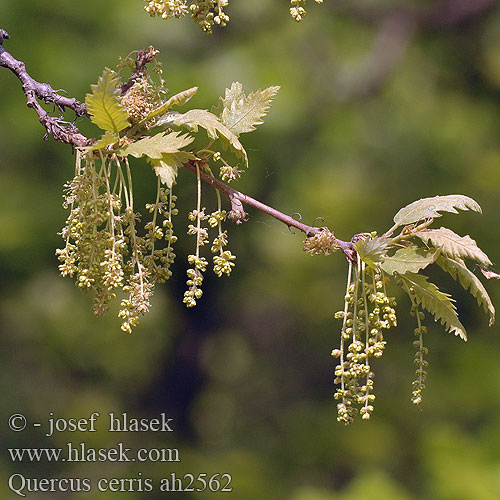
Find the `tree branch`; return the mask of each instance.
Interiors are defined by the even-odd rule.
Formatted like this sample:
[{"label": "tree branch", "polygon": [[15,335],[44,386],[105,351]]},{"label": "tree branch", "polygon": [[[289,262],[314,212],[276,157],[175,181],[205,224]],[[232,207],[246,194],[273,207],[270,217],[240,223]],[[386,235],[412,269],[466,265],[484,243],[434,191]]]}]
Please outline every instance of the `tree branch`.
[{"label": "tree branch", "polygon": [[63,120],[63,117],[56,117],[50,116],[46,110],[41,106],[38,100],[42,100],[46,104],[54,103],[62,113],[67,108],[71,109],[75,112],[76,116],[82,116],[87,114],[85,104],[79,101],[75,98],[69,98],[61,95],[57,92],[47,83],[41,83],[35,80],[28,74],[24,63],[14,58],[9,52],[4,49],[3,44],[4,39],[9,39],[9,34],[4,30],[0,28],[0,66],[10,69],[18,78],[22,84],[22,88],[27,100],[27,106],[31,108],[37,113],[40,123],[46,128],[45,140],[50,134],[57,140],[78,147],[83,147],[92,143],[93,141],[80,134],[77,127],[72,123]]},{"label": "tree branch", "polygon": [[153,46],[149,46],[148,49],[142,49],[136,52],[136,57],[135,68],[132,74],[129,78],[128,81],[123,84],[121,88],[121,95],[124,95],[132,86],[136,80],[145,74],[147,64],[150,63],[159,52]]},{"label": "tree branch", "polygon": [[[311,226],[305,224],[257,200],[234,189],[213,176],[202,168],[199,169],[201,179],[212,186],[223,194],[230,200],[232,208],[228,215],[229,218],[238,224],[247,219],[247,215],[243,209],[243,204],[249,205],[267,214],[286,225],[297,229],[303,232],[309,237],[315,236],[321,231],[326,229],[332,233],[328,228]],[[357,240],[359,235],[355,235],[351,241],[347,242],[335,238],[335,243],[350,261],[356,261],[356,253],[351,242]],[[192,161],[188,161],[182,165],[197,176],[196,162]]]}]

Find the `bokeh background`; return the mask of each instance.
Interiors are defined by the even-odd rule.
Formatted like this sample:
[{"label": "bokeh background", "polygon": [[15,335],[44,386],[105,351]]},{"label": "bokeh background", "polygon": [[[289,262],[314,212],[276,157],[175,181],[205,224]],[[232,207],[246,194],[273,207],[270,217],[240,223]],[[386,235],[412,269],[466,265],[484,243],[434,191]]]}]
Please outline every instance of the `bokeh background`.
[{"label": "bokeh background", "polygon": [[[428,316],[429,379],[420,410],[409,403],[414,365],[409,301],[399,294],[399,327],[388,333],[385,357],[375,363],[376,403],[373,419],[346,427],[336,422],[331,351],[338,343],[340,323],[332,316],[343,304],[346,263],[341,255],[312,258],[302,252],[302,237],[255,211],[246,225],[230,227],[230,248],[239,258],[231,279],[219,279],[207,272],[204,295],[196,309],[186,310],[182,304],[187,256],[195,243],[185,234],[186,214],[195,204],[194,177],[186,171],[180,174],[177,259],[172,280],[157,290],[152,310],[131,336],[120,331],[116,310],[99,320],[92,317],[90,298],[78,291],[71,280],[59,278],[55,253],[66,214],[61,205],[62,185],[72,176],[74,159],[70,147],[42,139],[44,132],[26,103],[18,81],[9,71],[0,71],[0,443],[0,491],[3,499],[17,497],[6,488],[9,475],[22,472],[26,477],[71,477],[162,478],[172,473],[232,473],[234,490],[225,496],[240,500],[497,500],[500,496],[500,338],[472,297],[441,272],[431,272],[432,279],[457,298],[459,312],[470,336],[467,344],[447,333]],[[462,235],[471,234],[496,264],[500,262],[500,9],[496,1],[331,0],[320,7],[310,0],[309,13],[300,25],[289,17],[287,0],[231,0],[229,27],[207,37],[189,19],[167,22],[146,16],[141,0],[31,1],[0,0],[1,26],[12,35],[4,47],[25,63],[32,76],[82,99],[105,66],[114,67],[118,57],[153,43],[160,51],[168,85],[173,93],[197,85],[201,88],[189,105],[209,108],[235,79],[248,91],[278,84],[282,88],[264,125],[243,138],[251,163],[236,187],[290,214],[298,211],[307,223],[320,216],[344,240],[361,231],[386,231],[396,210],[416,199],[439,194],[463,193],[479,201],[485,214],[444,215],[441,221]],[[112,447],[120,440],[130,447],[179,447],[182,464],[27,464],[11,464],[6,447],[62,446],[67,440],[95,447]],[[48,437],[33,427],[16,434],[7,429],[7,418],[20,411],[32,422],[44,422],[50,412],[62,417],[87,417],[94,411],[152,418],[164,412],[175,420],[175,433],[115,435],[106,432]],[[158,492],[102,493],[95,490],[84,494],[29,493],[27,498],[122,498],[155,500],[175,496]],[[154,195],[156,183],[150,170],[137,167],[134,180],[144,201]],[[500,283],[493,280],[486,285],[496,306],[500,307]],[[175,494],[177,499],[201,499],[222,493]],[[83,118],[77,123],[88,135],[96,132]]]}]

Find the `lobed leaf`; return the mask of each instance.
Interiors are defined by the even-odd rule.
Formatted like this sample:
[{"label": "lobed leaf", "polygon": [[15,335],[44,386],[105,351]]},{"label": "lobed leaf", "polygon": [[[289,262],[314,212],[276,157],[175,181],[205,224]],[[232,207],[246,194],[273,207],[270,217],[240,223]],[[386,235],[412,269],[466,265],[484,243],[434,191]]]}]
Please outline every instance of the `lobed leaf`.
[{"label": "lobed leaf", "polygon": [[91,146],[86,149],[89,151],[93,151],[103,149],[107,146],[114,144],[119,140],[119,136],[116,132],[106,131],[102,137],[95,143]]},{"label": "lobed leaf", "polygon": [[180,134],[180,132],[171,132],[167,134],[165,132],[161,132],[153,136],[147,136],[121,149],[118,153],[119,155],[124,156],[130,155],[139,158],[145,155],[153,159],[161,159],[165,153],[176,153],[193,142],[194,138],[186,134]]},{"label": "lobed leaf", "polygon": [[225,97],[221,99],[222,110],[219,115],[221,123],[237,136],[243,133],[247,133],[255,130],[256,126],[263,123],[262,119],[268,112],[273,100],[280,88],[279,86],[273,86],[262,90],[260,89],[246,96],[243,90],[242,85],[238,82],[233,82],[230,88],[225,90]]},{"label": "lobed leaf", "polygon": [[168,111],[171,107],[176,106],[181,106],[186,103],[195,95],[198,90],[198,87],[194,87],[178,93],[170,98],[164,103],[159,107],[149,113],[145,121],[151,120],[151,119]]},{"label": "lobed leaf", "polygon": [[408,272],[417,273],[435,261],[439,253],[435,248],[430,249],[420,248],[415,245],[412,245],[408,247],[399,249],[391,257],[386,257],[381,266],[382,270],[388,274],[392,275],[395,273],[404,274]]},{"label": "lobed leaf", "polygon": [[449,294],[441,292],[436,285],[427,281],[428,277],[415,273],[409,272],[402,275],[398,274],[397,276],[403,289],[419,304],[425,309],[434,315],[436,321],[440,321],[445,326],[446,330],[451,332],[459,336],[465,341],[467,340],[466,332],[457,315],[453,300]]},{"label": "lobed leaf", "polygon": [[176,153],[164,153],[160,159],[151,159],[150,161],[154,169],[156,174],[160,179],[162,183],[166,184],[170,190],[176,179],[178,173],[178,169],[187,161],[196,158],[193,154],[185,151],[181,151]]},{"label": "lobed leaf", "polygon": [[117,133],[116,134],[130,125],[127,112],[121,104],[119,97],[121,83],[117,73],[106,67],[99,78],[97,84],[91,86],[92,92],[86,95],[85,102],[91,121],[104,130]]},{"label": "lobed leaf", "polygon": [[371,238],[361,239],[357,241],[353,245],[361,260],[371,267],[377,267],[384,259],[388,248],[389,240],[386,238]]},{"label": "lobed leaf", "polygon": [[469,290],[472,295],[476,298],[479,305],[483,307],[485,312],[489,315],[489,326],[492,326],[495,320],[495,309],[491,300],[486,290],[481,282],[473,272],[467,268],[464,262],[459,260],[455,260],[447,256],[440,255],[436,262],[443,270],[451,275],[454,279],[458,281],[465,290]]},{"label": "lobed leaf", "polygon": [[477,202],[471,198],[463,195],[447,195],[445,196],[437,196],[418,200],[401,209],[394,217],[395,228],[400,226],[414,223],[426,219],[433,219],[441,216],[440,212],[442,211],[454,213],[458,213],[457,209],[465,210],[469,209],[481,213],[481,208]]},{"label": "lobed leaf", "polygon": [[435,247],[440,249],[442,253],[452,258],[459,259],[468,258],[476,261],[486,267],[492,264],[487,255],[479,248],[474,240],[469,236],[461,237],[448,228],[440,227],[442,228],[414,233],[423,241],[431,244]]},{"label": "lobed leaf", "polygon": [[229,147],[236,155],[244,160],[246,166],[248,167],[248,158],[245,150],[235,134],[219,121],[218,117],[209,111],[200,109],[193,109],[183,114],[177,113],[171,113],[161,122],[165,124],[171,124],[175,126],[184,126],[197,133],[198,127],[204,128],[211,139],[221,139],[222,143],[225,148]]}]

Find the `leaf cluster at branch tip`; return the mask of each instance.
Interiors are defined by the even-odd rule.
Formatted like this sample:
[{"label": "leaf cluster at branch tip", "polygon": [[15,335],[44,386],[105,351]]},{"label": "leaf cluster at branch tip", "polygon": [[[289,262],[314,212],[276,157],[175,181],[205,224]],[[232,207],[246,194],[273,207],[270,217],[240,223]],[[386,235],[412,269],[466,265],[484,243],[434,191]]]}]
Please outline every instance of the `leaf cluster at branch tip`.
[{"label": "leaf cluster at branch tip", "polygon": [[[447,293],[443,292],[420,272],[435,263],[455,279],[464,289],[469,291],[488,315],[490,327],[495,320],[495,308],[485,288],[475,274],[467,267],[466,260],[474,261],[486,277],[496,274],[486,270],[493,263],[470,236],[459,236],[449,228],[429,229],[434,219],[442,216],[441,211],[458,214],[458,210],[471,210],[481,213],[481,208],[473,199],[462,195],[445,195],[418,200],[401,209],[394,217],[395,225],[382,236],[377,237],[376,233],[363,233],[353,238],[353,247],[357,254],[357,262],[350,265],[344,311],[335,315],[343,320],[340,349],[334,350],[334,356],[341,359],[336,370],[338,388],[335,397],[341,400],[338,404],[338,419],[346,424],[351,422],[357,413],[367,420],[373,411],[373,374],[369,361],[370,345],[377,345],[370,335],[388,324],[376,316],[380,311],[396,315],[387,304],[380,307],[372,307],[372,302],[389,300],[390,306],[395,307],[395,301],[386,298],[386,284],[391,279],[407,293],[411,302],[410,314],[416,318],[417,326],[414,331],[416,378],[413,384],[411,400],[414,404],[420,404],[423,399],[428,363],[426,359],[428,351],[423,342],[428,329],[422,324],[425,317],[423,310],[427,311],[450,332],[467,341],[466,329],[459,319],[454,299]],[[366,376],[365,385],[359,385],[359,379]],[[367,275],[377,285],[370,284]],[[393,235],[399,227],[401,233]],[[347,339],[352,343],[346,348]]]}]

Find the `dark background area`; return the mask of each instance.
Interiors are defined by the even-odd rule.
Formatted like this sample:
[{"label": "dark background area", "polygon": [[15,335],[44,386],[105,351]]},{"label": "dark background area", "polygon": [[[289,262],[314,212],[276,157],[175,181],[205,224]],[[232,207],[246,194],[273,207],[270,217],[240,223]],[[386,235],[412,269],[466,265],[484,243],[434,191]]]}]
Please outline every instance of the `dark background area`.
[{"label": "dark background area", "polygon": [[[332,317],[342,307],[347,267],[342,255],[312,258],[302,251],[303,236],[252,210],[246,224],[229,227],[229,249],[238,256],[232,277],[219,279],[207,271],[203,298],[195,309],[186,310],[182,304],[188,256],[195,244],[186,234],[187,212],[196,206],[194,176],[181,171],[177,190],[180,212],[174,223],[179,241],[173,279],[156,290],[152,309],[131,336],[120,331],[116,308],[101,320],[93,317],[90,297],[79,292],[71,280],[58,277],[55,249],[63,245],[58,235],[67,214],[61,205],[62,185],[74,175],[71,147],[42,139],[44,132],[32,110],[28,109],[18,81],[8,70],[0,73],[0,423],[1,427],[0,490],[2,498],[16,498],[7,488],[9,475],[19,472],[29,477],[71,477],[162,478],[172,473],[232,473],[233,499],[293,500],[497,500],[500,495],[500,378],[498,325],[491,327],[475,300],[440,270],[430,271],[431,280],[456,297],[460,316],[469,334],[467,344],[447,333],[428,316],[429,379],[420,410],[409,402],[413,375],[413,325],[408,300],[397,291],[399,327],[389,332],[385,356],[374,363],[376,403],[373,419],[346,427],[336,421],[331,351],[339,342],[340,322]],[[358,232],[389,229],[395,211],[416,199],[441,194],[466,194],[479,202],[485,214],[446,215],[436,222],[475,239],[498,267],[500,191],[500,10],[496,5],[456,20],[454,6],[468,2],[398,1],[393,4],[431,13],[437,4],[449,7],[436,17],[402,14],[388,1],[309,3],[309,13],[299,25],[290,18],[286,0],[232,0],[227,11],[232,20],[227,28],[207,37],[190,19],[166,21],[147,17],[141,1],[0,1],[0,26],[11,34],[4,47],[25,63],[31,75],[82,100],[105,66],[114,67],[119,57],[151,44],[158,48],[171,94],[196,85],[201,89],[188,105],[208,109],[235,79],[248,91],[280,84],[281,90],[264,125],[241,139],[249,154],[250,167],[235,187],[287,213],[300,212],[305,223],[321,216],[342,240]],[[95,447],[112,447],[122,440],[130,447],[180,448],[181,464],[12,464],[4,448],[62,446],[69,440]],[[15,434],[6,428],[9,415],[22,412],[30,422],[45,421],[50,411],[61,417],[87,417],[94,411],[152,418],[163,412],[174,418],[175,433],[112,435],[101,425],[98,433],[45,437],[39,428]],[[174,498],[173,493],[102,493],[94,491],[80,494],[31,493],[27,498]],[[137,162],[133,178],[145,203],[155,195],[154,172]],[[500,283],[493,280],[486,284],[495,305],[500,306]],[[77,123],[85,134],[98,133],[83,117]],[[200,500],[214,493],[175,495]]]}]

